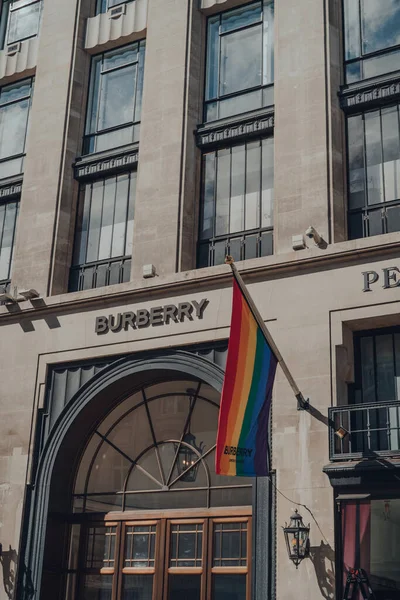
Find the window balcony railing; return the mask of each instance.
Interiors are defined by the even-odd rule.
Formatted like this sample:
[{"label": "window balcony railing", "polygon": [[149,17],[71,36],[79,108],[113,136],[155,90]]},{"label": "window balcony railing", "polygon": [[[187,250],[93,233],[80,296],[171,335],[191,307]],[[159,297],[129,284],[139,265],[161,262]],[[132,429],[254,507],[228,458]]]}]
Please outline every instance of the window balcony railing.
[{"label": "window balcony railing", "polygon": [[130,256],[121,257],[93,262],[80,265],[71,266],[69,290],[70,292],[96,288],[126,282],[130,280],[131,260]]},{"label": "window balcony railing", "polygon": [[227,255],[232,255],[235,261],[247,260],[253,258],[268,256],[273,254],[273,232],[272,227],[264,230],[249,231],[245,233],[235,234],[200,241],[198,251],[198,268],[223,264]]},{"label": "window balcony railing", "polygon": [[371,458],[375,456],[387,456],[400,455],[400,402],[396,401],[350,405],[329,408],[329,439],[330,461],[361,458]]}]

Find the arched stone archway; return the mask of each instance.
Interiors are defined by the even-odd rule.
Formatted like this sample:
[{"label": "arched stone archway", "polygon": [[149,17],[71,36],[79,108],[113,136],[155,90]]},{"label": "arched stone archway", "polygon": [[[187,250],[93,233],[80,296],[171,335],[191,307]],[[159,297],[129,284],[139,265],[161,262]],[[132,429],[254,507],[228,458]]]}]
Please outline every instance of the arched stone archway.
[{"label": "arched stone archway", "polygon": [[[28,491],[25,512],[24,533],[19,570],[17,594],[19,598],[28,598],[36,600],[48,597],[41,594],[42,573],[46,535],[62,533],[62,525],[57,526],[57,515],[67,510],[72,485],[77,463],[89,434],[99,421],[116,405],[135,390],[146,384],[173,379],[183,379],[204,382],[220,392],[222,388],[223,372],[221,368],[202,357],[183,351],[177,351],[138,359],[132,356],[118,360],[100,371],[74,395],[59,416],[47,440],[40,457],[33,487]],[[61,538],[58,545],[60,557],[63,551]],[[54,560],[55,572],[58,556],[55,552]],[[53,587],[52,598],[58,597]],[[53,577],[56,586],[57,574]],[[48,527],[50,518],[53,526]]]}]

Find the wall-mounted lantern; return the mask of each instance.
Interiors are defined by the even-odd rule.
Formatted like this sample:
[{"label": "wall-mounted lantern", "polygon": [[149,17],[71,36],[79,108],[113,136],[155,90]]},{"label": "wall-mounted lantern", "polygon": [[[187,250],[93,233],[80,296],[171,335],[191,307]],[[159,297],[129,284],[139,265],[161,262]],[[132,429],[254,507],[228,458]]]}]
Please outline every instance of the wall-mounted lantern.
[{"label": "wall-mounted lantern", "polygon": [[304,524],[301,516],[296,509],[290,519],[289,526],[286,522],[284,527],[282,528],[284,533],[288,554],[290,559],[296,566],[296,570],[300,563],[309,553],[309,539],[310,525],[306,526]]}]

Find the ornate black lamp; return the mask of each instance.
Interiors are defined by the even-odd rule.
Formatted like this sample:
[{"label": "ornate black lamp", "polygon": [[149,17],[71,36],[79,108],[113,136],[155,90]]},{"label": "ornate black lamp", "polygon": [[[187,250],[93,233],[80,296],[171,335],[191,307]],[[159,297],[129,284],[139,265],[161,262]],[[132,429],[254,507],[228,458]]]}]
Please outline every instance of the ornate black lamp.
[{"label": "ornate black lamp", "polygon": [[[202,453],[205,446],[202,441],[199,446],[196,443],[196,437],[191,433],[189,432],[184,435],[180,446],[177,458],[177,468],[181,481],[189,482],[193,482],[196,480],[198,471],[200,465],[200,461],[195,464],[199,457]],[[191,465],[195,465],[188,471],[184,473]]]},{"label": "ornate black lamp", "polygon": [[[183,437],[179,447],[177,459],[177,468],[181,481],[189,482],[193,482],[196,480],[200,462],[197,462],[204,449],[204,443],[202,442],[198,445],[197,445],[195,436],[190,432],[190,422],[189,420],[188,430]],[[193,389],[188,389],[187,392],[190,397],[190,411],[192,412],[193,408],[192,404],[195,398],[196,391]],[[192,465],[196,465],[189,470],[185,473]]]},{"label": "ornate black lamp", "polygon": [[296,566],[296,570],[300,563],[309,553],[309,537],[310,525],[306,526],[304,524],[301,516],[296,509],[290,519],[289,526],[286,522],[283,528],[282,527],[284,534],[289,557]]}]

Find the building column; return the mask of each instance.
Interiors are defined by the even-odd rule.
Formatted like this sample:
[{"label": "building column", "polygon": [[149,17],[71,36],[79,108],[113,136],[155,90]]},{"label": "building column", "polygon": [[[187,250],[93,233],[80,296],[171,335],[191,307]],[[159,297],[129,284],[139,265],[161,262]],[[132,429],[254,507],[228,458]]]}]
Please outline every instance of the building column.
[{"label": "building column", "polygon": [[330,219],[328,145],[327,84],[325,65],[326,59],[324,49],[326,41],[324,2],[320,0],[280,0],[275,3],[276,18],[275,23],[275,217],[274,221],[276,254],[292,251],[292,236],[303,234],[310,224],[329,242]]},{"label": "building column", "polygon": [[204,18],[193,0],[149,0],[148,26],[146,45],[145,70],[135,214],[132,271],[133,278],[141,278],[143,265],[153,263],[159,275],[170,274],[194,266],[197,213],[198,170],[197,166],[198,154],[195,144],[194,128],[200,119],[201,109],[202,30]]},{"label": "building column", "polygon": [[[44,1],[39,43],[37,67],[29,125],[22,193],[11,284],[19,289],[33,287],[43,295],[66,291],[66,282],[73,226],[73,209],[76,199],[76,192],[71,165],[77,153],[80,134],[75,126],[75,136],[70,137],[70,126],[75,117],[71,113],[71,95],[74,90],[75,47],[78,39],[83,35],[83,15],[79,16],[81,0],[53,0],[49,2]],[[63,271],[54,287],[52,267],[58,253],[58,262],[63,265]],[[81,93],[79,109],[74,120],[81,123],[83,98]],[[91,3],[86,3],[85,9],[90,10]],[[82,71],[77,71],[81,81]]]}]

